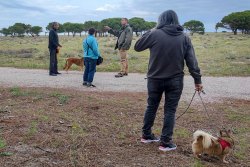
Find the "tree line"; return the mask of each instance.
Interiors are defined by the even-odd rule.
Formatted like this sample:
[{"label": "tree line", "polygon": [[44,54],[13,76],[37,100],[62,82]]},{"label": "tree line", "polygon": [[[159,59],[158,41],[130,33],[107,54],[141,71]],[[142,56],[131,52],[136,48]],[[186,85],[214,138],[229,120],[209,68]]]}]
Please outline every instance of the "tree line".
[{"label": "tree line", "polygon": [[[89,29],[93,27],[96,29],[96,37],[97,35],[101,36],[105,36],[105,33],[108,31],[103,28],[107,25],[113,29],[120,29],[121,27],[121,18],[109,18],[101,21],[87,21],[84,23],[72,23],[68,22],[61,24],[59,22],[59,28],[58,32],[61,33],[66,33],[69,37],[70,33],[74,36],[73,37],[77,34],[75,33],[79,33],[81,37],[82,32],[87,32],[88,30]],[[136,34],[138,36],[140,32],[146,31],[156,26],[156,22],[150,22],[146,21],[142,18],[136,17],[129,19],[129,23],[133,29],[133,30]],[[49,23],[46,28],[47,31],[49,31],[51,27],[51,23]]]},{"label": "tree line", "polygon": [[237,32],[240,31],[244,34],[250,34],[250,10],[246,10],[248,11],[239,12],[235,12],[228,15],[222,18],[221,22],[219,22],[215,25],[215,29],[217,33],[218,28],[230,29],[235,34],[233,35],[237,35]]},{"label": "tree line", "polygon": [[[63,23],[59,23],[60,27],[58,31],[60,33],[64,33],[68,35],[72,34],[74,38],[77,33],[81,36],[83,32],[87,32],[89,28],[93,27],[97,30],[95,35],[103,36],[107,35],[106,31],[103,27],[107,25],[112,28],[117,30],[121,28],[121,23],[120,25],[121,18],[108,18],[101,21],[87,21],[83,23],[73,23],[69,22]],[[240,12],[235,12],[228,15],[222,18],[221,22],[218,22],[215,26],[216,33],[219,28],[230,29],[236,35],[238,31],[240,31],[245,34],[250,34],[250,10]],[[0,32],[5,36],[13,36],[11,37],[28,35],[29,36],[38,36],[43,31],[42,27],[38,26],[32,26],[29,24],[20,23],[16,23],[8,28],[3,28]],[[156,22],[145,21],[143,18],[135,17],[129,19],[129,23],[133,29],[136,35],[138,36],[144,32],[155,27],[156,26]],[[183,26],[187,32],[188,30],[192,36],[194,33],[203,34],[205,33],[205,29],[204,25],[201,21],[195,20],[191,20],[184,23]],[[51,22],[46,27],[45,35],[51,28]]]},{"label": "tree line", "polygon": [[3,28],[0,32],[1,33],[5,36],[9,36],[8,35],[13,37],[17,36],[20,37],[25,35],[25,34],[29,36],[38,36],[41,31],[42,33],[42,27],[38,26],[33,26],[29,24],[19,23],[15,23],[14,25],[10,26],[7,28]]},{"label": "tree line", "polygon": [[[87,32],[89,28],[94,27],[96,30],[96,37],[97,35],[101,36],[105,36],[106,31],[107,32],[104,28],[104,26],[108,25],[110,27],[114,29],[120,29],[121,27],[121,18],[109,18],[101,21],[87,21],[83,23],[73,23],[69,22],[63,23],[59,23],[59,26],[58,33],[64,33],[68,35],[68,37],[71,33],[74,37],[77,33],[81,36],[83,32]],[[32,26],[28,24],[20,23],[15,23],[14,25],[7,27],[9,28],[4,28],[0,31],[4,36],[21,37],[26,35],[31,36],[39,36],[39,33],[43,32],[42,27],[38,26]],[[151,29],[156,26],[156,22],[152,22],[146,21],[142,18],[136,17],[132,17],[134,18],[129,19],[129,24],[132,26],[133,30],[138,37],[141,32]],[[51,24],[53,23],[49,23],[46,27],[45,35],[51,28]]]}]

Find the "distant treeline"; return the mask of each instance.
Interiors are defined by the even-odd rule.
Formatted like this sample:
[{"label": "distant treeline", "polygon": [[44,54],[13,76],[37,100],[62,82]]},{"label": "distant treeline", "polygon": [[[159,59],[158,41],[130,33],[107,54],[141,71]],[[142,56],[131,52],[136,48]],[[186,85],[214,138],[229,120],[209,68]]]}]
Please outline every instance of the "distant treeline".
[{"label": "distant treeline", "polygon": [[219,22],[215,25],[215,29],[217,33],[218,28],[223,28],[232,30],[235,35],[236,35],[238,31],[240,31],[244,34],[250,34],[250,10],[246,10],[248,11],[239,12],[235,12],[230,14],[226,16]]},{"label": "distant treeline", "polygon": [[[114,29],[120,29],[121,27],[121,18],[110,18],[100,21],[87,21],[84,23],[73,23],[69,22],[63,23],[59,23],[60,27],[59,28],[58,33],[65,33],[69,36],[71,33],[74,37],[78,32],[80,35],[84,32],[87,32],[89,28],[93,28],[92,27],[96,29],[96,35],[103,36],[104,36],[107,31],[103,27],[108,25],[108,26]],[[1,33],[5,36],[11,36],[13,37],[18,36],[22,36],[26,35],[31,36],[37,36],[43,31],[42,28],[43,27],[27,25],[23,23],[15,23],[14,25],[7,28],[3,28],[0,32]],[[156,26],[156,22],[152,22],[146,21],[142,18],[135,17],[130,19],[129,18],[129,23],[133,28],[133,30],[137,36],[142,32],[151,29]],[[46,26],[46,30],[45,35],[51,28],[51,23],[50,23]]]},{"label": "distant treeline", "polygon": [[[93,27],[97,30],[95,35],[102,36],[108,35],[106,30],[104,28],[106,25],[116,30],[121,28],[121,23],[120,25],[121,18],[110,18],[100,21],[87,21],[83,23],[73,23],[69,22],[63,23],[59,23],[60,27],[58,31],[60,33],[64,33],[68,35],[72,34],[74,38],[77,33],[81,35],[83,32],[87,32],[89,28]],[[232,13],[226,16],[219,22],[215,26],[216,33],[219,28],[232,30],[232,32],[236,35],[238,31],[240,31],[245,34],[250,34],[250,10],[246,10],[248,11],[238,12]],[[28,24],[20,23],[16,23],[8,28],[3,28],[0,32],[5,36],[11,36],[13,37],[18,36],[18,37],[27,35],[30,36],[37,36],[43,31],[41,26],[32,26]],[[134,18],[129,19],[129,23],[133,29],[133,30],[137,36],[146,31],[155,27],[157,22],[152,22],[146,21],[142,18],[136,17],[132,17]],[[191,20],[184,23],[183,26],[185,30],[190,32],[191,36],[194,33],[204,34],[205,32],[204,24],[200,21],[196,20]],[[51,22],[46,27],[45,35],[51,28]]]}]

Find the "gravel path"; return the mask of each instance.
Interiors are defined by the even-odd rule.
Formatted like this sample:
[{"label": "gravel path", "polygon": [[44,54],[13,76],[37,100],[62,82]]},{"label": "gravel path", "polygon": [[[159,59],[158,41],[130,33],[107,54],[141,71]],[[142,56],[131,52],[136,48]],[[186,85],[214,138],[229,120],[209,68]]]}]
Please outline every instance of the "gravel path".
[{"label": "gravel path", "polygon": [[[124,91],[129,92],[146,92],[146,85],[145,74],[130,73],[129,76],[121,78],[115,78],[114,75],[116,73],[97,72],[95,76],[94,83],[98,88],[87,88],[82,86],[82,72],[76,71],[69,71],[69,73],[62,72],[62,74],[55,77],[49,76],[47,70],[34,70],[26,69],[4,68],[0,68],[1,73],[0,76],[0,87],[11,87],[15,86],[24,87],[43,87],[58,88],[75,89],[85,91],[109,91],[120,92]],[[206,94],[203,98],[207,101],[213,101],[228,97],[232,98],[250,100],[250,77],[203,77],[202,79]],[[194,91],[193,79],[189,76],[185,76],[184,87],[182,98],[187,100],[190,99]]]}]

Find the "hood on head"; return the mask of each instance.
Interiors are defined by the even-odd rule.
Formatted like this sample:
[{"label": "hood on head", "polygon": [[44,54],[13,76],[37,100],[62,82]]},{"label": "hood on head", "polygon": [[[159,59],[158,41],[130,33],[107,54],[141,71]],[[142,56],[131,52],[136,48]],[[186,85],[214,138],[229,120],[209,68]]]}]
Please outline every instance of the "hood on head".
[{"label": "hood on head", "polygon": [[183,34],[183,32],[184,28],[182,26],[178,25],[167,25],[161,28],[161,30],[162,30],[169,35],[173,36],[177,36]]}]

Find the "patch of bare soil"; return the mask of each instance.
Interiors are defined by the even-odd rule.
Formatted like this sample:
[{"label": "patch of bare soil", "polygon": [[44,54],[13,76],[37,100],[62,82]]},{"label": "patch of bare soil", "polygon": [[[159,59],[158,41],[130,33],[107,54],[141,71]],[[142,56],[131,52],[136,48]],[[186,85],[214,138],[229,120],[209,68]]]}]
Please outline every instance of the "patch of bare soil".
[{"label": "patch of bare soil", "polygon": [[[177,167],[204,166],[211,167],[232,166],[237,167],[250,166],[249,156],[250,146],[249,140],[250,133],[249,129],[250,125],[249,111],[250,105],[250,101],[237,100],[231,99],[225,99],[223,103],[206,103],[212,120],[207,119],[202,107],[200,103],[193,104],[188,112],[176,122],[175,134],[174,139],[178,147],[174,152],[163,153],[158,150],[158,144],[140,144],[141,129],[146,102],[146,94],[142,93],[83,92],[77,92],[74,90],[52,89],[43,88],[35,89],[28,88],[16,89],[6,89],[0,88],[0,167],[44,167],[69,167],[73,166],[108,167],[129,167],[133,166],[148,167],[179,166]],[[193,158],[191,147],[192,139],[192,133],[199,128],[214,133],[218,131],[213,125],[220,126],[224,126],[233,128],[236,145],[235,150],[233,155],[229,157],[230,165],[225,165],[221,161],[215,157],[211,157],[203,156],[201,160],[197,160]],[[163,104],[160,105],[158,113],[153,130],[156,135],[160,135],[162,125],[163,113]],[[188,102],[180,102],[177,115],[184,111]]]}]

